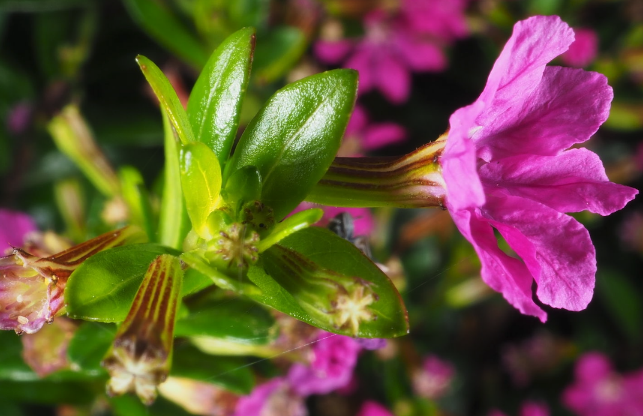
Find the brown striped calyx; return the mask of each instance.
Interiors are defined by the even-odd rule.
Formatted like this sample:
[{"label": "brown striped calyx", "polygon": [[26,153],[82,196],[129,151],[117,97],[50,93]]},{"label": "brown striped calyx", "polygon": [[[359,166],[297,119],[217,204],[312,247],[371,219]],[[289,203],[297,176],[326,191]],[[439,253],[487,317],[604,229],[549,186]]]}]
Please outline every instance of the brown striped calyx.
[{"label": "brown striped calyx", "polygon": [[306,198],[307,201],[333,206],[352,207],[370,207],[387,206],[403,208],[416,208],[437,207],[444,208],[445,204],[446,189],[439,162],[446,143],[446,133],[437,140],[427,144],[404,156],[392,158],[372,157],[337,157],[324,176],[313,189]]},{"label": "brown striped calyx", "polygon": [[167,378],[171,365],[174,325],[183,276],[182,263],[177,257],[165,254],[157,257],[149,267],[137,292],[127,317],[118,330],[113,344],[102,364],[111,376],[107,386],[107,393],[112,396],[134,391],[144,404],[149,405],[153,403],[157,395],[157,386]]},{"label": "brown striped calyx", "polygon": [[101,251],[124,244],[142,242],[144,238],[140,230],[135,227],[126,227],[119,230],[107,233],[51,256],[42,258],[33,255],[19,248],[14,248],[11,255],[0,258],[0,329],[7,330],[13,329],[18,334],[26,333],[31,334],[36,332],[46,323],[51,322],[64,306],[64,291],[69,277],[80,264],[93,255]]}]

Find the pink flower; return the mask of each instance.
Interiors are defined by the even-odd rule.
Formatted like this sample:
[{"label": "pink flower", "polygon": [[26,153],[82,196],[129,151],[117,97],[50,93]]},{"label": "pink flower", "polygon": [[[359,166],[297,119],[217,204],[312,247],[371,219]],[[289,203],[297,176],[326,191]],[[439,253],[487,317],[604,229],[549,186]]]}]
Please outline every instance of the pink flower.
[{"label": "pink flower", "polygon": [[575,39],[566,52],[561,55],[561,60],[567,65],[577,67],[584,67],[592,63],[596,57],[598,50],[598,37],[595,31],[591,29],[574,29],[575,35]]},{"label": "pink flower", "polygon": [[354,339],[346,336],[332,334],[325,332],[320,332],[317,343],[313,345],[312,351],[313,355],[310,366],[299,363],[295,363],[288,372],[287,379],[292,386],[293,391],[302,396],[307,396],[313,394],[325,394],[349,384],[354,370],[361,347]]},{"label": "pink flower", "polygon": [[319,59],[328,63],[337,63],[350,54],[343,66],[358,70],[360,78],[360,92],[366,92],[378,88],[383,95],[393,103],[401,103],[407,100],[410,90],[410,71],[422,72],[443,70],[447,64],[446,58],[437,39],[415,31],[402,14],[391,16],[381,10],[375,10],[367,15],[364,20],[365,32],[364,38],[354,42],[350,40],[320,41],[315,44],[315,52]]},{"label": "pink flower", "polygon": [[362,406],[359,411],[357,416],[393,416],[391,412],[383,406],[376,402],[372,401],[366,401]]},{"label": "pink flower", "polygon": [[576,382],[563,392],[562,400],[565,405],[580,416],[604,416],[619,415],[638,416],[643,415],[643,370],[622,376],[614,372],[606,356],[596,351],[582,356],[576,364]]},{"label": "pink flower", "polygon": [[37,230],[34,222],[28,215],[18,212],[2,209],[0,209],[0,236],[0,256],[6,253],[13,247],[19,247],[23,245],[26,235]]},{"label": "pink flower", "polygon": [[289,383],[284,378],[275,378],[256,387],[251,394],[240,398],[236,407],[235,416],[307,416],[307,411],[302,397],[294,393]]},{"label": "pink flower", "polygon": [[[446,205],[461,233],[472,243],[482,262],[481,275],[484,281],[523,313],[546,320],[546,313],[532,301],[532,284],[535,279],[539,301],[554,307],[577,311],[584,309],[592,298],[596,268],[595,250],[587,230],[578,221],[564,213],[586,210],[603,215],[619,210],[639,192],[635,189],[610,182],[597,155],[586,149],[568,149],[572,145],[586,141],[607,118],[613,93],[603,75],[578,69],[545,66],[548,62],[568,49],[574,38],[573,30],[556,16],[538,16],[516,23],[513,33],[493,67],[484,90],[476,102],[455,112],[451,117],[447,143],[441,158],[441,163],[446,190]],[[498,247],[494,227],[520,258],[507,254]]]},{"label": "pink flower", "polygon": [[317,204],[306,202],[302,202],[291,214],[312,208],[323,208],[324,214],[321,220],[316,224],[317,226],[326,227],[330,221],[337,215],[341,213],[346,212],[352,216],[354,228],[353,233],[356,236],[362,236],[370,234],[374,226],[374,220],[370,211],[368,208],[346,208],[325,206],[321,206]]},{"label": "pink flower", "polygon": [[444,396],[450,388],[454,375],[454,370],[452,365],[448,362],[442,360],[435,356],[431,355],[424,359],[422,369],[418,371],[413,375],[412,382],[414,391],[418,396],[425,397],[432,400],[436,400]]},{"label": "pink flower", "polygon": [[[520,416],[549,416],[549,409],[546,404],[535,402],[527,401],[522,404],[520,411]],[[506,416],[505,413],[495,409],[490,412],[488,416]]]},{"label": "pink flower", "polygon": [[464,12],[469,0],[451,0],[447,1],[435,0],[402,0],[402,12],[408,20],[411,27],[418,32],[429,34],[444,41],[451,41],[466,36],[469,32]]},{"label": "pink flower", "polygon": [[401,142],[405,139],[406,133],[403,127],[394,123],[369,123],[368,117],[363,108],[357,105],[354,109],[346,129],[341,147],[337,156],[360,156],[363,152],[377,149],[392,144]]}]

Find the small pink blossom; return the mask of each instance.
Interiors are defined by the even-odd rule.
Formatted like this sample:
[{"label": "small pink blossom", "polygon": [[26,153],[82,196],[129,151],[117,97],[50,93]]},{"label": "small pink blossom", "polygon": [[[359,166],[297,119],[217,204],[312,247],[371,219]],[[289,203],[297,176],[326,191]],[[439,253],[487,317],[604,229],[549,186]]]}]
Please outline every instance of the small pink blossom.
[{"label": "small pink blossom", "polygon": [[[584,309],[592,298],[596,271],[595,250],[587,230],[578,221],[564,213],[587,210],[604,216],[619,210],[639,192],[635,189],[610,182],[597,155],[586,149],[568,149],[575,144],[585,142],[607,118],[613,94],[604,75],[579,69],[545,66],[554,58],[568,49],[574,38],[573,30],[557,16],[538,16],[516,23],[513,33],[493,67],[484,90],[476,102],[455,112],[451,117],[447,143],[440,161],[446,186],[446,204],[458,228],[474,247],[482,263],[481,277],[490,287],[503,294],[507,301],[523,313],[539,317],[544,323],[547,315],[532,299],[532,282],[537,282],[537,296],[543,304],[575,311]],[[501,234],[520,259],[507,254],[499,248],[494,228]]]},{"label": "small pink blossom", "polygon": [[374,401],[368,401],[364,402],[357,415],[358,416],[394,416],[390,411],[380,404]]},{"label": "small pink blossom", "polygon": [[614,372],[607,357],[597,351],[583,355],[578,361],[576,367],[576,381],[563,392],[562,402],[579,416],[607,416],[618,415],[639,416],[643,415],[643,370],[628,374],[620,375]]},{"label": "small pink blossom", "polygon": [[367,115],[363,108],[357,105],[354,109],[344,135],[343,141],[337,156],[361,156],[363,152],[377,149],[392,144],[398,143],[404,140],[406,136],[406,132],[403,127],[397,124],[388,122],[380,123],[370,123]]},{"label": "small pink blossom", "polygon": [[595,31],[591,29],[574,29],[575,39],[566,52],[561,55],[561,60],[567,65],[577,67],[585,67],[592,63],[596,57],[598,50],[598,37]]},{"label": "small pink blossom", "polygon": [[[360,81],[360,92],[366,92],[377,88],[391,103],[401,103],[407,100],[410,92],[410,72],[442,71],[448,64],[442,48],[442,41],[433,36],[417,32],[404,13],[391,15],[381,10],[374,10],[364,18],[365,35],[362,39],[354,41],[345,39],[333,41],[321,40],[315,44],[315,52],[319,59],[328,63],[338,63],[348,55],[343,67],[351,68],[359,71]],[[438,4],[437,1],[429,4]]]},{"label": "small pink blossom", "polygon": [[468,35],[469,31],[464,12],[467,6],[468,0],[451,0],[447,1],[435,0],[402,0],[402,12],[408,20],[410,26],[418,32],[431,35],[443,41],[450,42]]},{"label": "small pink blossom", "polygon": [[354,370],[361,347],[353,338],[345,336],[332,334],[321,331],[318,337],[318,341],[313,345],[310,365],[295,363],[288,372],[287,379],[292,386],[293,391],[302,396],[307,396],[313,394],[325,394],[349,384]]},{"label": "small pink blossom", "polygon": [[21,247],[24,243],[26,235],[37,230],[36,226],[31,217],[23,213],[8,210],[4,209],[0,209],[0,256],[8,253],[12,247]]},{"label": "small pink blossom", "polygon": [[305,416],[308,414],[302,397],[294,393],[288,381],[282,378],[276,378],[257,386],[250,395],[241,397],[237,403],[234,416]]},{"label": "small pink blossom", "polygon": [[413,388],[415,392],[418,396],[424,397],[432,400],[436,400],[444,396],[450,388],[455,373],[452,365],[448,362],[444,361],[433,355],[424,358],[422,368],[414,373],[412,380]]}]

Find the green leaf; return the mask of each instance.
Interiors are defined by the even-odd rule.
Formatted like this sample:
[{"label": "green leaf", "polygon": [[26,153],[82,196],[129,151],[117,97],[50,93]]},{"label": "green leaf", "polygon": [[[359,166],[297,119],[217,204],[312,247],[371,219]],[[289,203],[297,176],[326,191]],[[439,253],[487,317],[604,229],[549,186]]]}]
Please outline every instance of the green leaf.
[{"label": "green leaf", "polygon": [[152,37],[179,57],[195,67],[200,69],[206,62],[208,57],[204,47],[195,35],[188,30],[172,13],[157,0],[125,0],[124,2],[129,13],[133,20],[145,29]]},{"label": "green leaf", "polygon": [[153,241],[155,236],[155,232],[153,224],[151,205],[147,191],[145,188],[143,178],[139,171],[133,167],[129,166],[124,166],[119,171],[122,195],[128,209],[130,224],[137,225],[143,229],[147,233],[148,240]]},{"label": "green leaf", "polygon": [[181,249],[184,241],[190,229],[190,222],[182,191],[178,144],[165,111],[162,111],[163,116],[164,136],[164,150],[165,158],[164,181],[160,212],[159,228],[158,229],[159,235],[158,242],[163,245],[177,249]]},{"label": "green leaf", "polygon": [[71,340],[67,349],[67,353],[70,363],[79,369],[88,371],[105,372],[100,364],[105,355],[109,349],[114,339],[116,332],[116,327],[112,324],[106,324],[95,322],[83,322],[75,332]]},{"label": "green leaf", "polygon": [[186,113],[174,89],[167,78],[163,73],[154,63],[144,56],[138,55],[136,60],[146,79],[152,88],[160,103],[162,108],[166,113],[172,127],[183,144],[191,143],[195,141],[193,133]]},{"label": "green leaf", "polygon": [[261,178],[257,169],[252,166],[246,166],[232,174],[225,184],[224,194],[224,198],[231,208],[233,212],[239,214],[244,204],[251,201],[255,201],[261,199]]},{"label": "green leaf", "polygon": [[273,209],[277,220],[283,218],[301,202],[309,191],[322,177],[331,163],[338,149],[355,100],[357,84],[357,74],[354,70],[341,69],[311,76],[289,85],[278,91],[265,105],[247,127],[226,167],[224,176],[226,180],[236,171],[246,166],[254,166],[259,172],[263,181],[261,201]]},{"label": "green leaf", "polygon": [[213,384],[235,393],[244,395],[250,393],[254,385],[254,376],[244,360],[240,358],[215,356],[204,353],[189,344],[180,344],[175,347],[172,369],[169,376],[188,378]]},{"label": "green leaf", "polygon": [[0,349],[0,380],[26,381],[33,380],[38,380],[39,376],[25,363],[22,357],[22,352],[23,348],[21,340],[13,331],[0,331],[0,345],[3,345]]},{"label": "green leaf", "polygon": [[183,284],[181,292],[183,297],[196,292],[212,285],[213,283],[212,279],[204,274],[193,268],[189,268],[185,271]]},{"label": "green leaf", "polygon": [[181,147],[180,154],[181,181],[188,214],[195,230],[202,238],[208,239],[212,238],[207,229],[207,218],[215,209],[219,203],[222,179],[220,166],[217,158],[213,151],[204,144],[199,142],[195,142]]},{"label": "green leaf", "polygon": [[238,128],[241,106],[249,78],[254,48],[255,32],[253,28],[245,28],[230,36],[214,51],[196,82],[190,96],[187,108],[187,113],[194,132],[195,139],[208,145],[217,156],[221,166],[225,164],[229,156]]},{"label": "green leaf", "polygon": [[68,281],[65,291],[65,301],[67,305],[67,313],[71,318],[103,322],[120,322],[125,319],[138,289],[149,266],[156,257],[162,254],[169,254],[178,255],[179,252],[170,248],[153,244],[136,244],[127,246],[110,249],[92,256],[73,272]]},{"label": "green leaf", "polygon": [[190,308],[190,314],[176,322],[175,336],[208,336],[242,344],[261,345],[266,344],[275,339],[276,333],[275,320],[265,308],[249,300],[234,298],[211,300],[194,308]]},{"label": "green leaf", "polygon": [[265,238],[261,240],[257,246],[258,251],[261,253],[288,236],[319,221],[325,212],[321,209],[317,208],[313,208],[293,214],[293,215],[283,220],[281,223],[277,224],[270,234]]},{"label": "green leaf", "polygon": [[215,285],[225,290],[231,290],[240,293],[259,293],[259,291],[253,284],[241,282],[239,279],[233,278],[223,273],[213,266],[212,266],[201,256],[197,253],[193,252],[186,252],[181,255],[181,259],[188,265],[204,275],[208,276]]},{"label": "green leaf", "polygon": [[[385,338],[401,336],[408,333],[408,322],[406,310],[398,291],[385,274],[354,245],[325,229],[317,227],[309,227],[289,236],[263,254],[265,272],[258,267],[251,268],[247,276],[263,291],[263,296],[252,296],[252,298],[303,321],[331,332],[370,338]],[[315,302],[320,305],[334,305],[337,301],[336,296],[341,292],[337,286],[341,285],[351,294],[350,281],[363,281],[367,291],[372,291],[375,300],[363,309],[373,318],[361,320],[356,333],[350,326],[338,327],[332,313],[314,312],[310,306]],[[305,270],[298,276],[293,276],[292,270]],[[295,255],[288,255],[288,250],[293,251]],[[308,275],[303,274],[308,269]],[[284,261],[288,263],[284,268]],[[318,275],[319,279],[312,279]]]},{"label": "green leaf", "polygon": [[306,37],[298,28],[287,26],[271,29],[268,35],[259,39],[259,48],[257,51],[254,64],[256,77],[261,84],[271,83],[287,73],[299,60],[308,46]]}]

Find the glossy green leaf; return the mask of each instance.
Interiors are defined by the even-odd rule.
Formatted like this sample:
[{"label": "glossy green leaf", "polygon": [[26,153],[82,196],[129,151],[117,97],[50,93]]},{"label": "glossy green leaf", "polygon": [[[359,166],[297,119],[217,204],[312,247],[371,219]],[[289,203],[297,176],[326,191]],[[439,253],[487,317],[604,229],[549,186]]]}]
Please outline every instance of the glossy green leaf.
[{"label": "glossy green leaf", "polygon": [[244,204],[251,201],[259,200],[261,197],[261,178],[257,169],[252,166],[245,166],[232,174],[225,184],[224,194],[224,198],[234,212],[238,214]]},{"label": "glossy green leaf", "polygon": [[67,355],[71,364],[78,369],[89,371],[104,372],[100,364],[114,339],[116,332],[116,326],[112,324],[107,324],[95,322],[83,322],[74,333],[67,349]]},{"label": "glossy green leaf", "polygon": [[120,168],[119,173],[122,195],[128,209],[129,219],[130,224],[136,225],[142,228],[147,234],[148,240],[153,241],[155,236],[155,230],[153,225],[152,210],[148,194],[145,188],[143,177],[138,170],[130,166]]},{"label": "glossy green leaf", "polygon": [[219,203],[222,179],[220,165],[214,152],[203,143],[197,142],[180,147],[180,155],[181,183],[188,213],[194,229],[202,238],[208,239],[212,238],[206,227],[208,217],[215,209]]},{"label": "glossy green leaf", "polygon": [[124,2],[128,11],[132,18],[150,34],[155,39],[164,46],[193,66],[199,68],[203,67],[208,57],[205,49],[197,37],[186,28],[172,13],[168,8],[163,6],[161,2],[157,0],[125,0]]},{"label": "glossy green leaf", "polygon": [[327,72],[302,79],[281,89],[270,99],[245,130],[225,170],[225,179],[244,166],[255,166],[263,179],[261,201],[273,209],[276,219],[281,219],[296,207],[326,171],[337,152],[354,103],[357,85],[357,73],[352,70],[342,69]]},{"label": "glossy green leaf", "polygon": [[294,27],[286,26],[282,26],[271,30],[268,35],[259,39],[259,49],[257,49],[255,60],[255,73],[256,77],[260,83],[270,83],[285,75],[299,60],[308,47],[306,37],[302,31]]},{"label": "glossy green leaf", "polygon": [[240,358],[230,357],[215,356],[204,353],[189,344],[185,343],[176,346],[174,352],[173,365],[169,376],[181,377],[188,378],[213,384],[235,393],[244,395],[250,393],[254,384],[254,376],[244,360]]},{"label": "glossy green leaf", "polygon": [[271,314],[263,307],[251,301],[237,298],[230,298],[226,299],[211,300],[190,310],[190,314],[176,322],[175,336],[205,336],[217,338],[236,343],[262,345],[274,340],[276,334],[275,321]]},{"label": "glossy green leaf", "polygon": [[249,78],[254,48],[255,32],[253,28],[245,28],[228,37],[212,54],[196,82],[190,95],[187,108],[187,112],[196,140],[204,143],[214,151],[222,167],[227,160],[237,133],[242,102]]},{"label": "glossy green leaf", "polygon": [[193,268],[189,268],[185,271],[183,284],[181,292],[183,297],[213,285],[212,279],[204,274]]},{"label": "glossy green leaf", "polygon": [[168,118],[172,127],[183,144],[195,142],[193,133],[186,113],[174,89],[167,78],[159,68],[149,59],[139,54],[136,60],[146,79],[152,88]]},{"label": "glossy green leaf", "polygon": [[181,259],[188,265],[204,275],[208,276],[215,285],[225,290],[231,290],[240,293],[258,293],[259,291],[254,285],[242,282],[240,279],[234,278],[229,276],[207,263],[205,259],[198,254],[193,252],[186,252],[181,255]]},{"label": "glossy green leaf", "polygon": [[160,211],[159,215],[158,242],[163,245],[178,249],[182,248],[183,242],[190,229],[190,222],[182,192],[179,156],[179,144],[165,112],[163,110],[164,142],[165,165],[164,174],[164,181]]},{"label": "glossy green leaf", "polygon": [[67,305],[67,313],[71,318],[103,322],[119,322],[124,320],[129,310],[136,293],[149,266],[156,257],[162,254],[169,254],[178,255],[179,252],[170,248],[153,244],[136,244],[127,246],[110,249],[92,256],[73,272],[68,281],[65,292],[65,301]]},{"label": "glossy green leaf", "polygon": [[[293,234],[265,252],[262,256],[265,271],[258,267],[251,268],[247,276],[263,291],[263,296],[253,296],[254,299],[303,321],[331,332],[373,338],[384,338],[401,336],[408,333],[408,322],[406,310],[398,291],[385,274],[354,245],[325,229],[318,227],[310,227]],[[357,292],[351,290],[347,283],[355,279],[366,284],[367,291],[372,291],[374,301],[368,303],[363,309],[369,318],[360,319],[357,329],[349,325],[338,327],[332,315],[322,311],[324,305],[334,305],[341,290],[337,286],[346,287],[352,298]],[[299,280],[292,272],[298,269],[308,269],[321,278],[314,280],[305,275]],[[310,305],[315,302],[322,307],[317,307],[317,312],[312,312]],[[287,250],[293,251],[294,255],[287,256]],[[355,297],[358,301],[362,297]]]},{"label": "glossy green leaf", "polygon": [[313,224],[320,220],[324,213],[322,209],[314,208],[296,213],[291,216],[284,219],[281,223],[277,224],[270,234],[265,238],[261,240],[257,246],[258,251],[261,253],[288,236]]}]

